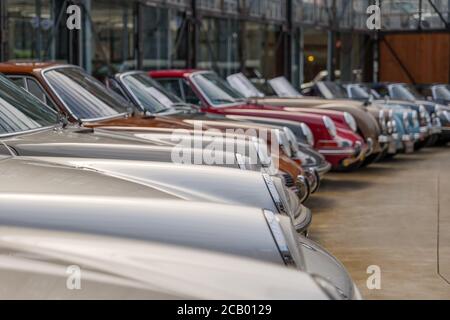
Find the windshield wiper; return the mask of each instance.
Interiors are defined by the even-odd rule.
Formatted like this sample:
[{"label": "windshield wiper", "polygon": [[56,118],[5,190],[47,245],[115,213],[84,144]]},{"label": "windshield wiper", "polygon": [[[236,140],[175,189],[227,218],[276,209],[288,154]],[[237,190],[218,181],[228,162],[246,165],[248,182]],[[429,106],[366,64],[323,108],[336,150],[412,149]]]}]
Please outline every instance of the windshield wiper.
[{"label": "windshield wiper", "polygon": [[214,99],[214,102],[221,103],[233,103],[236,101],[225,99]]}]

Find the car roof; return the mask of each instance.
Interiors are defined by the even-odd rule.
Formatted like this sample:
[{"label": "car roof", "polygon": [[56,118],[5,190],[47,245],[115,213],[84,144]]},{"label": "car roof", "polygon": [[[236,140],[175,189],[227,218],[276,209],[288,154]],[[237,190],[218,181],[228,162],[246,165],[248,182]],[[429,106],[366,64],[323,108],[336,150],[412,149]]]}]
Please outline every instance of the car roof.
[{"label": "car roof", "polygon": [[160,70],[150,71],[150,76],[158,78],[171,77],[185,77],[197,72],[201,72],[206,70],[194,69],[173,69],[171,70]]},{"label": "car roof", "polygon": [[6,62],[0,63],[0,72],[4,72],[27,73],[31,73],[52,67],[66,65],[61,63],[53,62],[46,62],[26,61],[10,61]]}]

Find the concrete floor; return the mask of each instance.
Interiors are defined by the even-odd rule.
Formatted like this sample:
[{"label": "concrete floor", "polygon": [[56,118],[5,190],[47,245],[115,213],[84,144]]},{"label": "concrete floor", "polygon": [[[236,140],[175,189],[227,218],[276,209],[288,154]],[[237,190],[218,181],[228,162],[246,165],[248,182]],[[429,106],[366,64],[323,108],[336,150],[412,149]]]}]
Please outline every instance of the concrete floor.
[{"label": "concrete floor", "polygon": [[[414,154],[398,156],[394,159],[351,173],[328,174],[319,193],[313,196],[306,205],[312,209],[314,214],[310,236],[324,246],[344,264],[354,279],[365,299],[450,299],[450,210],[450,147],[426,149]],[[368,290],[366,282],[369,275],[366,271],[371,264],[381,267],[381,290]]]}]

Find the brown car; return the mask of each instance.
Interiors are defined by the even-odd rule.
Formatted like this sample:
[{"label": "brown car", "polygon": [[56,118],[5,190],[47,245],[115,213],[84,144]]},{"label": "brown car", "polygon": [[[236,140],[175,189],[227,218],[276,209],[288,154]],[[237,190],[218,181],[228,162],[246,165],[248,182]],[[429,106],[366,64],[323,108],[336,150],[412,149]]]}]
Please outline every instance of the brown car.
[{"label": "brown car", "polygon": [[[86,127],[100,127],[104,128],[125,127],[129,129],[158,128],[194,130],[194,125],[178,117],[174,117],[149,115],[137,112],[124,100],[118,95],[81,69],[76,66],[55,63],[13,62],[0,63],[0,72],[17,84],[66,117],[69,123],[79,123]],[[300,164],[287,156],[280,147],[278,161],[281,172],[286,174],[287,182],[291,188],[296,189],[295,185],[304,174]],[[203,125],[204,130],[214,128],[210,125]]]}]

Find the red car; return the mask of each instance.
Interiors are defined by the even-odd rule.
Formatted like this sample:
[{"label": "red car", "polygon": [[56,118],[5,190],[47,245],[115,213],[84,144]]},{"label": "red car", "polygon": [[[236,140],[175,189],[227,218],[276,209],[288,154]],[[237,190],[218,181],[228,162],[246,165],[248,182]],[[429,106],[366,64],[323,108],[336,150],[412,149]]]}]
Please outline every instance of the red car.
[{"label": "red car", "polygon": [[295,121],[307,124],[313,132],[315,143],[314,147],[330,162],[335,170],[343,170],[358,167],[370,152],[370,148],[361,136],[353,131],[344,120],[344,113],[338,112],[329,112],[325,115],[320,109],[317,113],[309,112],[290,112],[284,111],[279,107],[248,103],[242,96],[229,86],[229,84],[213,72],[194,70],[162,70],[149,72],[151,76],[185,101],[200,106],[204,112],[228,115],[239,115]]}]

